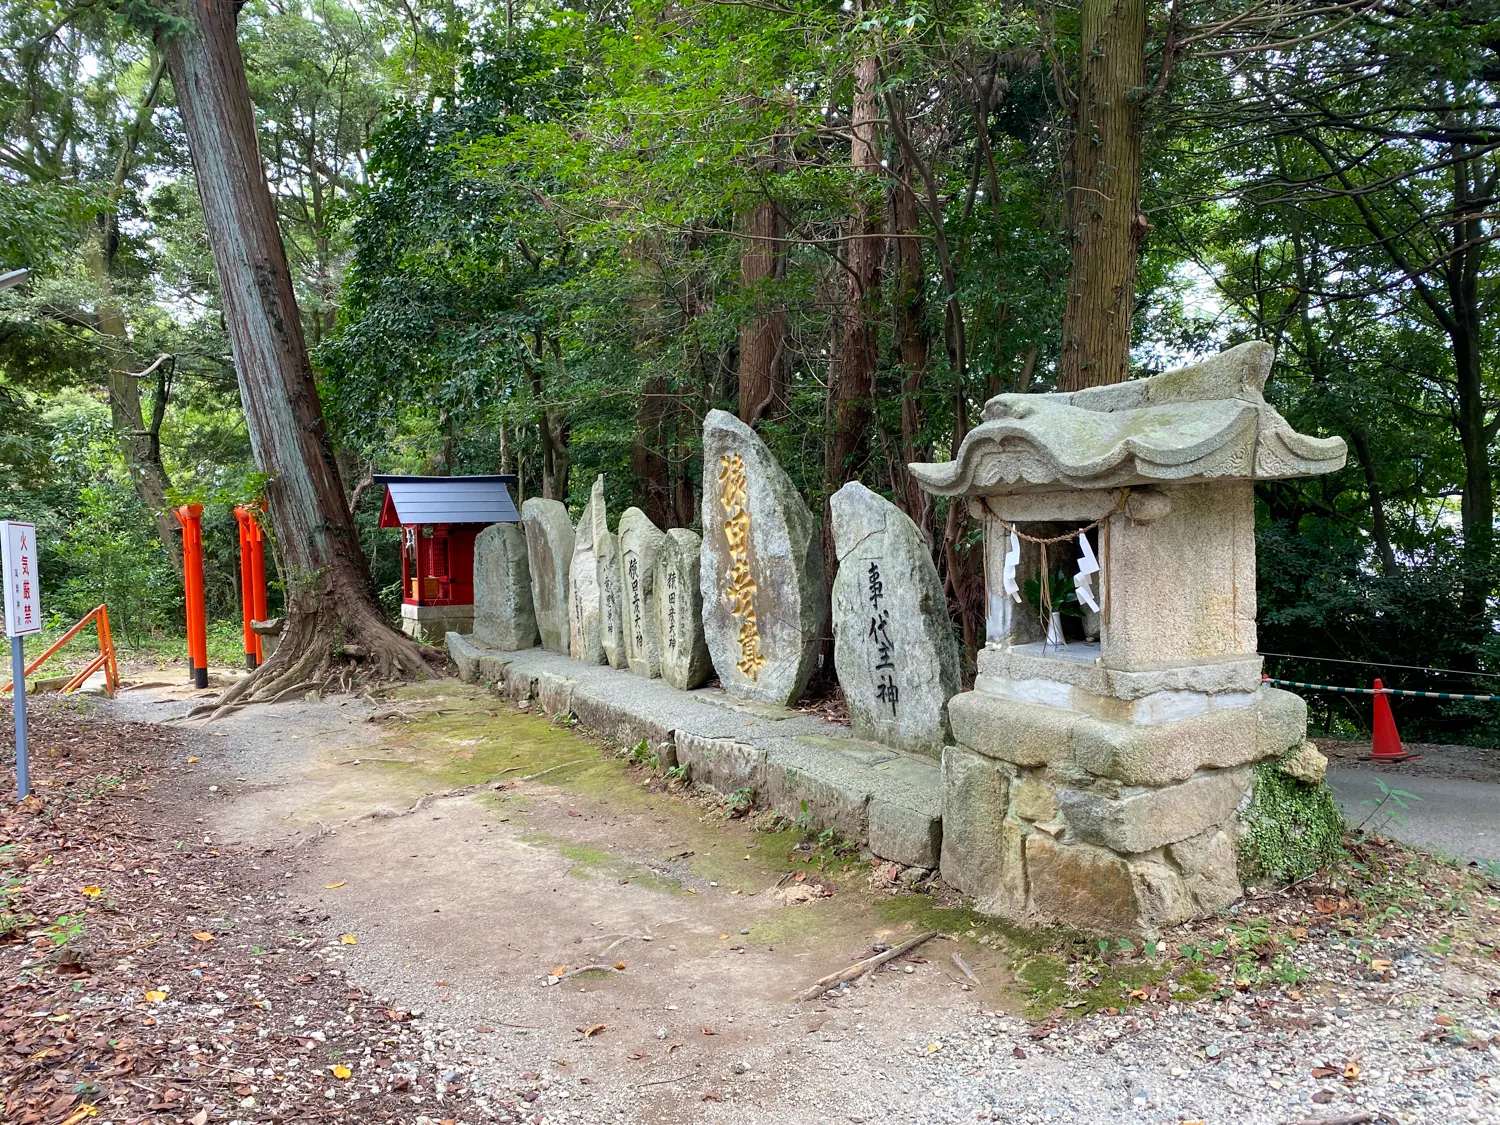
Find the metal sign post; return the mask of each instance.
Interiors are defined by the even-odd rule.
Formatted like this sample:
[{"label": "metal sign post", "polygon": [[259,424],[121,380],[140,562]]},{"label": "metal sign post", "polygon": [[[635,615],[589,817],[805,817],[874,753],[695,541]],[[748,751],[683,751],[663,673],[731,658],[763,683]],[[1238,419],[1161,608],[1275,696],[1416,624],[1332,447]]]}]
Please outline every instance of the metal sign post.
[{"label": "metal sign post", "polygon": [[23,801],[30,793],[26,732],[26,693],[23,637],[42,630],[35,532],[34,524],[13,521],[0,521],[0,581],[4,582],[0,602],[3,606],[5,630],[11,644],[18,798]]}]

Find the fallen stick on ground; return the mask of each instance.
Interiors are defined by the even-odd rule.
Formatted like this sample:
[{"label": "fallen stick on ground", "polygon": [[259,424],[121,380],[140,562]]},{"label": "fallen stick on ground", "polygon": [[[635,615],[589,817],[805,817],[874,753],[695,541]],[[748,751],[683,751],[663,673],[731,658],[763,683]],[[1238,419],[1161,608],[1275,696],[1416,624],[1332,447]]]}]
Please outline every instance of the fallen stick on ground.
[{"label": "fallen stick on ground", "polygon": [[1368,1112],[1358,1112],[1351,1114],[1333,1117],[1315,1118],[1304,1118],[1292,1123],[1292,1125],[1367,1125],[1374,1120],[1372,1113]]},{"label": "fallen stick on ground", "polygon": [[601,971],[612,974],[621,973],[621,970],[612,965],[604,964],[588,964],[554,976],[550,976],[544,981],[544,985],[554,985],[578,975],[588,972]]},{"label": "fallen stick on ground", "polygon": [[600,760],[595,757],[588,757],[556,765],[519,779],[521,781],[529,781],[566,767]]},{"label": "fallen stick on ground", "polygon": [[794,998],[799,1001],[806,1001],[817,997],[830,987],[846,982],[851,983],[889,961],[901,956],[937,935],[938,931],[928,931],[896,947],[874,955],[820,979]]},{"label": "fallen stick on ground", "polygon": [[690,1072],[681,1076],[664,1078],[641,1082],[635,1084],[636,1088],[646,1087],[661,1084],[682,1082],[692,1077],[694,1073]]},{"label": "fallen stick on ground", "polygon": [[955,951],[951,955],[952,962],[957,966],[973,985],[978,986],[982,983],[959,953]]}]

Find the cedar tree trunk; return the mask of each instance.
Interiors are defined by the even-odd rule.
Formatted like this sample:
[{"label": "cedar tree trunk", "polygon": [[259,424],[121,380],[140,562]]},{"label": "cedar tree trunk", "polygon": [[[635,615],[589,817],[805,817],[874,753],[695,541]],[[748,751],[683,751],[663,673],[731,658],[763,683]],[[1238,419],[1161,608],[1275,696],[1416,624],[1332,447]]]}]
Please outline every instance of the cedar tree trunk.
[{"label": "cedar tree trunk", "polygon": [[1083,0],[1071,188],[1068,203],[1073,242],[1059,357],[1059,390],[1071,390],[1123,381],[1128,375],[1139,244],[1149,226],[1139,210],[1141,179],[1141,102],[1145,83],[1146,0]]},{"label": "cedar tree trunk", "polygon": [[256,464],[269,478],[265,491],[287,589],[288,623],[272,659],[223,697],[221,707],[244,695],[260,701],[329,680],[346,644],[363,647],[381,674],[427,675],[420,648],[389,625],[372,597],[366,565],[347,504],[309,363],[286,255],[258,148],[252,105],[236,31],[237,4],[229,0],[195,0],[178,8],[186,18],[184,30],[163,43],[193,163]]},{"label": "cedar tree trunk", "polygon": [[773,201],[762,201],[750,212],[747,219],[747,237],[740,254],[741,287],[753,295],[758,315],[740,330],[738,380],[740,419],[750,425],[785,412],[788,393],[787,366],[782,359],[787,325],[786,314],[764,290],[784,275],[783,223],[780,211]]}]

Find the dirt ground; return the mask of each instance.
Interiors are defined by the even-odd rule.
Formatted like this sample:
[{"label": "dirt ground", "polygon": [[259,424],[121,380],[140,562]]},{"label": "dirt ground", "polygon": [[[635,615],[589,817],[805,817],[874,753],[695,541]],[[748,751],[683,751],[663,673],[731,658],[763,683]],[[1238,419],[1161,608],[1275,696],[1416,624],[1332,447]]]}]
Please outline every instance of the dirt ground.
[{"label": "dirt ground", "polygon": [[[516,712],[480,689],[442,680],[401,689],[379,704],[353,699],[251,708],[213,723],[181,721],[182,735],[196,743],[193,785],[183,786],[179,812],[224,846],[271,852],[292,908],[319,917],[358,941],[328,955],[392,1002],[436,1017],[465,1045],[458,1058],[471,1088],[505,1087],[526,1073],[548,1076],[572,1105],[662,1123],[709,1120],[731,1113],[717,1099],[814,1120],[834,1105],[858,1105],[840,1079],[845,1044],[856,1040],[864,1057],[904,1051],[912,1038],[935,1037],[960,1014],[1020,1007],[1003,946],[959,938],[932,940],[839,1006],[788,1003],[793,994],[852,960],[930,929],[988,937],[995,932],[959,906],[945,909],[928,895],[894,895],[867,863],[802,843],[803,830],[732,817],[721,801],[662,791],[660,781],[542,717]],[[119,718],[160,722],[182,713],[197,694],[182,688],[147,687],[125,693],[107,710]],[[982,985],[974,986],[950,957],[957,950]],[[560,978],[590,964],[603,969]]]},{"label": "dirt ground", "polygon": [[[1009,930],[976,915],[940,885],[914,894],[898,870],[865,861],[802,826],[738,812],[585,735],[451,679],[406,686],[374,698],[335,697],[247,708],[213,723],[183,717],[205,694],[143,667],[115,701],[49,700],[35,711],[35,796],[0,818],[0,1103],[20,1125],[101,1125],[320,1122],[420,1125],[658,1123],[1069,1121],[1167,1125],[1184,1120],[1317,1121],[1367,1108],[1379,1124],[1500,1120],[1491,1056],[1500,1060],[1500,900],[1470,873],[1379,838],[1351,842],[1347,860],[1305,882],[1248,897],[1231,915],[1192,923],[1155,948]],[[941,934],[847,990],[794,1002],[818,978],[929,930]]]}]

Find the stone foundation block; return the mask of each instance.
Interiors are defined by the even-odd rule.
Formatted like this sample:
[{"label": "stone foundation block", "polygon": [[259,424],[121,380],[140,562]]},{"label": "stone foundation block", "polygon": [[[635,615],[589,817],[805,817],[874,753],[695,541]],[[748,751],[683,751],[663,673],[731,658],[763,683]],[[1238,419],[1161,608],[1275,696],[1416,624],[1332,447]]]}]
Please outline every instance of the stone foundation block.
[{"label": "stone foundation block", "polygon": [[1061,844],[1042,832],[1033,832],[1025,837],[1025,876],[1029,891],[1028,920],[1034,923],[1054,923],[1107,934],[1136,933],[1141,927],[1140,905],[1129,862],[1109,850],[1085,844]]},{"label": "stone foundation block", "polygon": [[679,731],[676,737],[676,753],[678,764],[686,766],[689,778],[696,784],[706,785],[726,797],[741,788],[750,788],[759,803],[765,790],[767,753],[764,748],[728,739],[710,738]]},{"label": "stone foundation block", "polygon": [[536,677],[536,695],[542,709],[547,716],[572,713],[572,694],[579,681],[552,673],[542,672]]},{"label": "stone foundation block", "polygon": [[570,701],[573,714],[585,728],[624,747],[633,747],[643,740],[656,747],[673,740],[673,731],[664,725],[636,712],[585,691],[573,690]]},{"label": "stone foundation block", "polygon": [[1014,774],[1012,767],[961,747],[946,747],[942,757],[943,821],[941,872],[944,881],[975,898],[980,910],[1016,920],[1024,919],[1026,907],[1026,878],[1022,847],[1023,827],[1008,817]]},{"label": "stone foundation block", "polygon": [[1202,913],[1222,911],[1240,898],[1243,890],[1238,873],[1237,852],[1233,833],[1228,829],[1215,827],[1188,839],[1173,844],[1166,849],[1166,855],[1182,874],[1187,888]]},{"label": "stone foundation block", "polygon": [[1123,788],[1115,798],[1096,791],[1062,789],[1057,796],[1071,832],[1080,841],[1104,846],[1118,853],[1141,853],[1194,836],[1210,827],[1226,823],[1251,787],[1251,772],[1247,766],[1232,769],[1208,771],[1183,782],[1161,788]]},{"label": "stone foundation block", "polygon": [[450,659],[454,662],[460,679],[469,683],[476,682],[478,677],[479,661],[484,652],[469,639],[457,632],[449,631],[445,636],[445,644]]},{"label": "stone foundation block", "polygon": [[912,867],[936,869],[940,864],[943,823],[940,814],[908,805],[874,798],[870,801],[868,817],[868,842],[871,853],[880,858]]},{"label": "stone foundation block", "polygon": [[949,717],[955,743],[989,757],[1022,766],[1040,766],[1070,755],[1073,729],[1085,716],[1045,705],[1006,700],[972,690],[954,697],[949,703]]},{"label": "stone foundation block", "polygon": [[1055,787],[1042,778],[1031,775],[1023,775],[1017,779],[1014,785],[1013,810],[1017,817],[1032,822],[1050,822],[1058,815],[1059,809],[1058,793]]},{"label": "stone foundation block", "polygon": [[838,835],[853,841],[868,840],[870,792],[867,786],[851,781],[850,774],[857,766],[803,748],[772,746],[767,753],[765,780],[766,804],[776,812],[793,819],[805,816],[810,823],[820,828],[832,828]]}]

